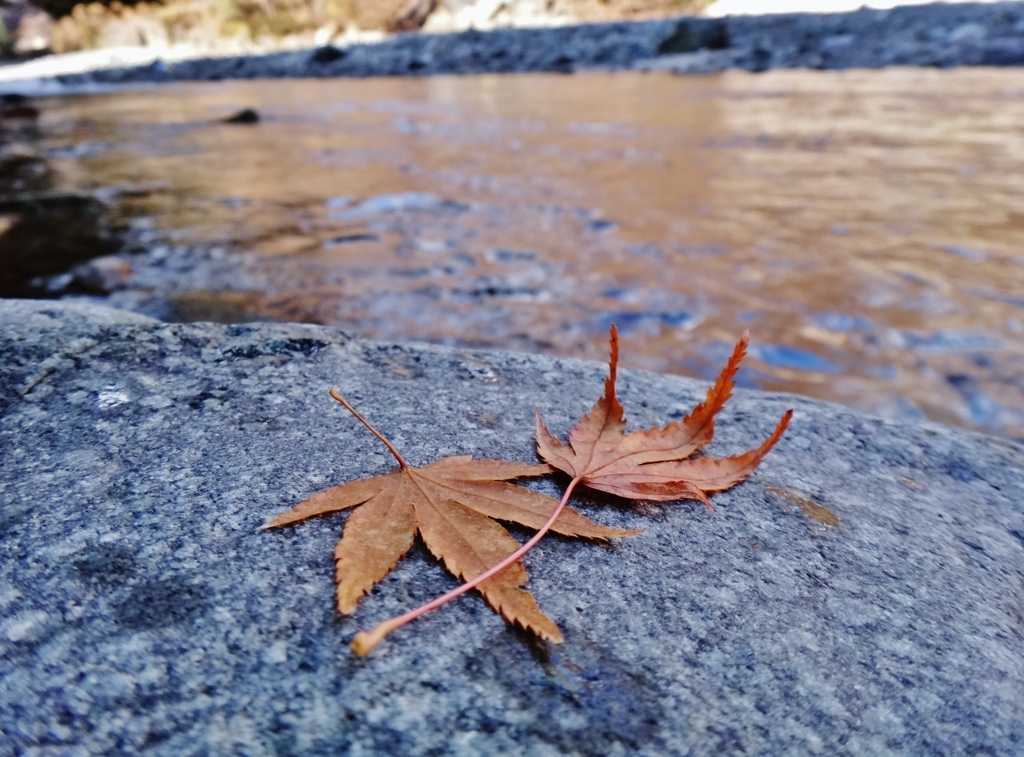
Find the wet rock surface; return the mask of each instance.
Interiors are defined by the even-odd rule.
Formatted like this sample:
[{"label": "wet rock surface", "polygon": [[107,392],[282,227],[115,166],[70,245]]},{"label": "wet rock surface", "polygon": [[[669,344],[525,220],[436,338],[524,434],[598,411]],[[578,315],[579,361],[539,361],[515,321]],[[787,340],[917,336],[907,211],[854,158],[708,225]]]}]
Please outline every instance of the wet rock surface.
[{"label": "wet rock surface", "polygon": [[375,43],[259,55],[164,61],[156,59],[141,65],[120,65],[116,54],[98,70],[82,73],[47,72],[46,64],[35,65],[18,78],[54,77],[59,84],[78,86],[91,84],[278,77],[393,76],[541,71],[565,73],[589,69],[659,68],[688,73],[708,73],[734,68],[757,72],[777,68],[845,69],[896,66],[1018,66],[1024,64],[1024,2],[906,6],[888,10],[863,9],[852,13],[739,16],[716,19],[689,18],[528,29],[505,29],[444,34],[403,34]]},{"label": "wet rock surface", "polygon": [[[785,407],[797,408],[791,430],[748,482],[715,498],[716,515],[690,502],[655,508],[579,497],[581,510],[609,525],[646,527],[644,533],[607,548],[550,537],[527,557],[531,590],[567,635],[562,646],[541,645],[505,624],[474,595],[395,633],[370,659],[356,659],[346,651],[351,635],[454,585],[419,546],[363,603],[354,617],[339,619],[332,608],[331,552],[345,517],[332,516],[271,533],[256,530],[261,523],[319,488],[391,468],[386,451],[326,396],[335,384],[417,464],[455,453],[533,461],[532,414],[535,406],[562,436],[598,393],[606,369],[598,364],[531,356],[358,341],[334,329],[295,324],[171,324],[83,303],[2,301],[0,313],[0,754],[133,753],[162,754],[693,754],[1015,754],[1024,743],[1024,447],[936,425],[906,425],[791,396],[740,392],[721,416],[713,454],[738,453],[765,436]],[[702,385],[682,378],[625,371],[620,392],[634,428],[678,417],[703,393]]]}]

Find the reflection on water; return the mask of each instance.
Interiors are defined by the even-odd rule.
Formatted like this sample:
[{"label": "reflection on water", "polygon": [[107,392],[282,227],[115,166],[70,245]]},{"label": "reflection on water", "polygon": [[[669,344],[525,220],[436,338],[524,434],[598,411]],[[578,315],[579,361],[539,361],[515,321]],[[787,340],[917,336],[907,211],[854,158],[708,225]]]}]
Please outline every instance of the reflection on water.
[{"label": "reflection on water", "polygon": [[[135,261],[134,287],[114,300],[180,317],[268,317],[333,323],[367,336],[528,349],[603,360],[609,321],[624,331],[626,365],[711,377],[742,330],[750,328],[755,346],[743,379],[747,385],[798,392],[896,415],[928,418],[1024,438],[1024,71],[994,70],[730,73],[705,78],[633,73],[253,82],[178,85],[164,89],[49,100],[42,116],[48,155],[70,187],[106,186],[153,247]],[[219,121],[246,106],[261,113],[258,125],[230,125]]]},{"label": "reflection on water", "polygon": [[15,297],[35,293],[31,281],[60,273],[77,264],[111,251],[117,247],[113,232],[107,228],[104,204],[89,195],[60,190],[45,157],[33,146],[41,138],[38,126],[39,111],[21,95],[0,95],[0,297]]}]

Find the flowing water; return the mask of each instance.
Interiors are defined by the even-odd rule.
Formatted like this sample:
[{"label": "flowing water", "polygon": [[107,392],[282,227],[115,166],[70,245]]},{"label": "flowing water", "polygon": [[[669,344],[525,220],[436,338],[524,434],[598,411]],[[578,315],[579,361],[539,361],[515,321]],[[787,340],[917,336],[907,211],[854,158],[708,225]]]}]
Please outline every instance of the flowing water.
[{"label": "flowing water", "polygon": [[[113,299],[138,304],[158,295],[188,316],[280,318],[338,325],[369,337],[510,348],[605,360],[608,325],[620,325],[624,365],[711,378],[743,329],[750,329],[754,347],[742,380],[746,385],[801,393],[903,417],[925,417],[1013,437],[1024,437],[1024,123],[1024,71],[1003,69],[732,73],[703,77],[631,73],[231,82],[68,97],[46,101],[40,126],[45,152],[66,186],[98,188],[112,197],[154,248],[137,260],[133,290]],[[219,121],[244,106],[262,115],[257,125],[230,125]]]}]

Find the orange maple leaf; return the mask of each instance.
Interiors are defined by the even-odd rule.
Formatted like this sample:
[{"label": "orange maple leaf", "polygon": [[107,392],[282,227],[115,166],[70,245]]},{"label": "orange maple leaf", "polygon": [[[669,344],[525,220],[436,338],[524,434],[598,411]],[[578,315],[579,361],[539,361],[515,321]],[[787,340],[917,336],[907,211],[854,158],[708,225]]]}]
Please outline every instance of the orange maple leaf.
[{"label": "orange maple leaf", "polygon": [[781,437],[792,416],[792,409],[786,412],[768,439],[759,447],[744,454],[721,459],[707,458],[687,459],[714,438],[714,418],[732,394],[735,374],[745,353],[749,338],[746,332],[736,346],[728,363],[706,396],[685,418],[662,427],[625,434],[624,412],[615,392],[618,357],[618,334],[615,325],[611,326],[609,375],[605,382],[605,393],[569,434],[569,445],[563,445],[545,426],[538,411],[536,415],[538,453],[549,465],[570,475],[574,484],[580,483],[594,489],[633,499],[664,501],[695,499],[712,509],[706,493],[725,490],[746,478]]},{"label": "orange maple leaf", "polygon": [[[399,463],[399,468],[383,475],[353,481],[318,492],[265,524],[264,528],[278,527],[316,516],[358,507],[349,517],[335,551],[338,610],[345,615],[354,612],[362,596],[383,579],[409,550],[418,532],[429,550],[456,576],[471,582],[503,617],[549,640],[560,643],[563,638],[556,624],[541,611],[531,594],[521,588],[529,579],[517,551],[522,548],[495,519],[514,522],[535,529],[548,525],[557,508],[559,512],[550,528],[566,536],[599,539],[627,536],[637,531],[604,527],[571,508],[559,508],[559,500],[506,482],[511,479],[549,474],[549,466],[487,459],[475,460],[470,456],[448,457],[420,468],[411,467],[391,444],[334,389],[329,392],[388,447]],[[360,633],[353,644],[353,650],[364,655],[379,640]],[[465,584],[444,597],[463,592]],[[493,574],[483,575],[501,564]]]},{"label": "orange maple leaf", "polygon": [[[329,392],[388,447],[401,466],[388,474],[355,481],[317,493],[263,526],[270,528],[361,505],[350,517],[335,551],[338,607],[342,613],[353,613],[360,598],[387,574],[408,550],[418,530],[431,552],[466,583],[421,606],[356,635],[351,650],[364,656],[392,630],[476,587],[490,604],[508,619],[556,643],[562,641],[561,632],[522,587],[528,579],[520,559],[551,529],[564,535],[601,539],[633,535],[637,530],[613,529],[595,523],[565,505],[578,484],[624,497],[660,501],[695,499],[712,509],[706,493],[728,489],[748,476],[785,432],[794,411],[787,411],[769,438],[758,449],[728,458],[688,458],[714,438],[714,418],[732,394],[735,376],[749,341],[746,332],[704,401],[682,420],[657,428],[625,434],[624,412],[615,392],[618,358],[618,334],[614,324],[611,329],[610,368],[604,395],[571,432],[567,447],[550,433],[537,412],[537,445],[540,456],[552,467],[573,476],[559,501],[505,482],[511,479],[548,473],[548,466],[461,457],[446,458],[419,469],[408,465],[392,444],[333,389]],[[538,531],[522,546],[491,518],[517,522]]]}]

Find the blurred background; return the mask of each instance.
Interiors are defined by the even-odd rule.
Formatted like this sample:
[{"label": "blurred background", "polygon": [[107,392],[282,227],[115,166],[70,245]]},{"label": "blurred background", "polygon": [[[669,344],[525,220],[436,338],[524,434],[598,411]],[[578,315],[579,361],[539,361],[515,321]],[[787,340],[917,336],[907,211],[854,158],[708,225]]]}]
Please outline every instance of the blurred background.
[{"label": "blurred background", "polygon": [[713,16],[797,12],[846,12],[863,7],[880,9],[929,3],[935,0],[166,0],[159,2],[108,0],[81,3],[76,0],[0,0],[0,56],[12,58],[89,49],[129,46],[163,47],[182,46],[211,51],[258,51],[306,47],[312,44],[379,39],[383,34],[409,31],[442,32],[511,27],[530,27],[660,18],[684,14]]},{"label": "blurred background", "polygon": [[505,27],[544,26],[572,23],[651,18],[703,12],[713,0],[166,0],[162,2],[79,2],[72,0],[6,0],[0,5],[5,32],[3,42],[6,55],[28,55],[45,51],[60,53],[92,48],[139,45],[156,46],[184,44],[203,49],[276,49],[326,43],[340,37],[345,40],[378,38],[385,33],[415,31],[438,32]]},{"label": "blurred background", "polygon": [[[740,383],[842,402],[892,417],[935,420],[1013,438],[1024,438],[1024,72],[1021,68],[797,70],[696,76],[637,71],[184,83],[52,96],[4,95],[0,111],[0,296],[91,298],[172,321],[296,320],[340,326],[364,337],[531,351],[604,360],[610,322],[621,328],[625,366],[712,378],[742,330],[750,328],[754,346]],[[173,0],[161,5],[77,5],[39,0],[39,6],[5,5],[7,29],[20,29],[46,11],[48,51],[110,44],[313,45],[405,32],[641,18],[692,12],[744,12],[749,3],[569,0],[549,2],[355,2],[351,0]],[[966,44],[980,32],[967,24],[951,32]],[[20,30],[8,54],[28,55]],[[795,9],[792,0],[756,9]]]}]

